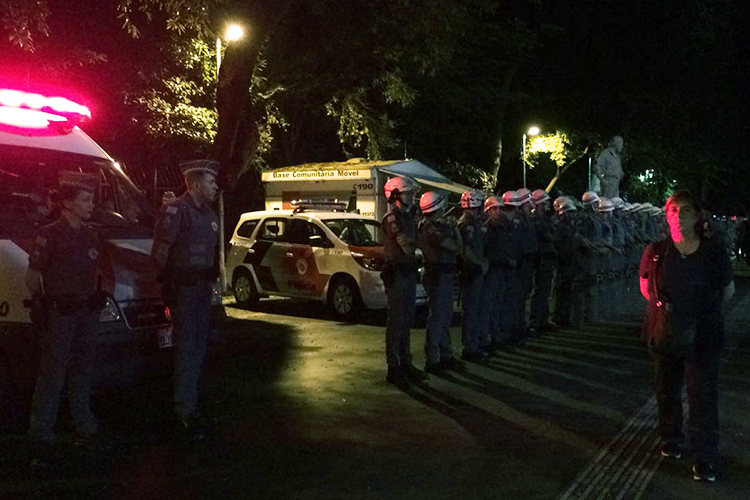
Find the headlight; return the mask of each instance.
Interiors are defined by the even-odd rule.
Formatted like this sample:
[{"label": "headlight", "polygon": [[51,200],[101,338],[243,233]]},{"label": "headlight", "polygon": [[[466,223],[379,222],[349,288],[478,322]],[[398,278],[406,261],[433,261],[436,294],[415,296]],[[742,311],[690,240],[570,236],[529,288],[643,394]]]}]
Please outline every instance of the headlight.
[{"label": "headlight", "polygon": [[119,310],[115,302],[112,298],[108,298],[105,306],[100,312],[99,318],[99,322],[108,322],[117,321],[121,318]]},{"label": "headlight", "polygon": [[352,252],[351,254],[355,261],[361,266],[369,270],[376,271],[383,271],[384,262],[382,259],[374,257],[364,255],[358,252]]}]

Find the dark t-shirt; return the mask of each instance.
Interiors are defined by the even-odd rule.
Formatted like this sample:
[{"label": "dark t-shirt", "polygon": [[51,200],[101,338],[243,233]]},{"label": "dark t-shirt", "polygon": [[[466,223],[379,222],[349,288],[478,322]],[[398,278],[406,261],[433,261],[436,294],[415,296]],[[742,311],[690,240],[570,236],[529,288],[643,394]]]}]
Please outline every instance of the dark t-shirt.
[{"label": "dark t-shirt", "polygon": [[723,339],[722,290],[733,281],[731,261],[728,254],[722,246],[711,239],[702,239],[698,250],[692,254],[683,256],[675,247],[671,239],[662,242],[648,245],[642,256],[640,267],[640,278],[650,279],[649,292],[653,298],[654,257],[658,253],[663,255],[657,280],[659,287],[658,292],[659,300],[673,304],[674,328],[685,328],[693,325],[697,326],[696,347],[701,348],[721,347]]}]

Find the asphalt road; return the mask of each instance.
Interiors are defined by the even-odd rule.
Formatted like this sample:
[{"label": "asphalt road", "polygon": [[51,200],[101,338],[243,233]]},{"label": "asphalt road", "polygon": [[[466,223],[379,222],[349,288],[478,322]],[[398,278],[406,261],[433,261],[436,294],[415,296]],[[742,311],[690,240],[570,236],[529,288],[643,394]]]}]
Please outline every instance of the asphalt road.
[{"label": "asphalt road", "polygon": [[[141,389],[102,393],[95,398],[95,408],[111,440],[111,450],[66,453],[64,467],[48,475],[31,475],[24,438],[17,435],[0,435],[0,498],[245,499],[548,499],[593,498],[700,499],[750,498],[750,371],[750,335],[746,335],[750,309],[750,285],[742,280],[728,313],[730,341],[721,380],[722,457],[718,465],[719,479],[715,484],[697,484],[688,476],[690,461],[662,462],[654,445],[653,408],[648,357],[639,340],[639,326],[631,314],[610,322],[548,334],[512,352],[501,352],[485,366],[470,364],[464,372],[436,377],[402,392],[384,382],[384,312],[370,312],[357,325],[333,321],[323,305],[289,300],[263,300],[252,312],[228,305],[227,338],[212,347],[206,370],[206,411],[217,419],[215,439],[203,447],[185,448],[173,439],[168,379],[153,380]],[[411,340],[416,365],[423,366],[424,328],[417,328]],[[460,351],[460,328],[453,327],[454,350]],[[60,440],[65,444],[70,438],[63,418]]]}]

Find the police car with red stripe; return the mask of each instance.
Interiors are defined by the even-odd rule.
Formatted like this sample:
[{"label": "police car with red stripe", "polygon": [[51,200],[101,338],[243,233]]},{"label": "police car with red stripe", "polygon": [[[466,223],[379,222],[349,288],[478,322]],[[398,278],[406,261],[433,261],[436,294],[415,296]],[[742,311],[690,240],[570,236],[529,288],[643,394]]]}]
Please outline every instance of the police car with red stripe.
[{"label": "police car with red stripe", "polygon": [[[328,202],[298,202],[295,209],[251,212],[243,214],[235,229],[227,256],[226,267],[237,303],[246,306],[254,304],[261,297],[270,295],[311,299],[326,303],[336,317],[354,318],[362,309],[382,309],[386,307],[385,289],[380,274],[385,263],[380,223],[370,218],[344,210],[344,205]],[[417,288],[417,305],[427,304],[427,293],[420,283]]]}]

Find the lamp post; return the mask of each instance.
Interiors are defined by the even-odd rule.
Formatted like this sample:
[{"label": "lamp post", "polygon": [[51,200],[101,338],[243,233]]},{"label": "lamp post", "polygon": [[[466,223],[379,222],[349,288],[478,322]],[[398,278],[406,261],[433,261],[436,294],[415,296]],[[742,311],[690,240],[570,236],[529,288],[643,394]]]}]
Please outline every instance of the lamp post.
[{"label": "lamp post", "polygon": [[523,187],[526,188],[526,173],[527,161],[526,144],[527,136],[537,136],[540,132],[540,128],[533,126],[528,129],[527,133],[523,133],[523,150],[522,155],[523,155],[522,159],[523,167]]},{"label": "lamp post", "polygon": [[[222,295],[228,291],[227,284],[225,257],[225,215],[224,206],[223,189],[220,189],[218,199],[219,237],[219,260],[220,282],[221,291]],[[225,39],[229,42],[240,40],[244,35],[242,27],[236,24],[232,24],[227,27],[225,34]],[[217,36],[216,44],[217,82],[221,64],[222,38]]]}]

